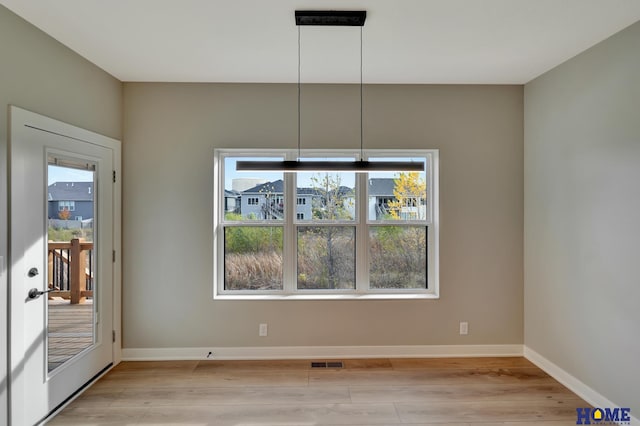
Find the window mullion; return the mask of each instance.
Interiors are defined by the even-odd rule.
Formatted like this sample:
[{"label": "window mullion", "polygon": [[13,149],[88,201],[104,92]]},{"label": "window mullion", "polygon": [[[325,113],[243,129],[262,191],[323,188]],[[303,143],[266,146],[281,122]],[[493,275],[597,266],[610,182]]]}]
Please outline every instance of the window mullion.
[{"label": "window mullion", "polygon": [[296,177],[295,173],[284,173],[284,223],[283,236],[284,240],[283,251],[283,289],[285,293],[294,293],[297,289],[297,246],[295,216],[297,210],[296,205]]},{"label": "window mullion", "polygon": [[426,161],[426,189],[427,193],[425,201],[427,204],[426,215],[427,217],[425,218],[428,224],[431,224],[433,219],[433,199],[432,194],[433,186],[433,171],[432,167],[433,163],[432,159],[432,155],[430,153],[425,155]]},{"label": "window mullion", "polygon": [[366,293],[369,288],[369,251],[368,247],[369,243],[368,226],[367,222],[368,218],[367,185],[368,177],[368,173],[356,173],[356,201],[357,199],[356,210],[357,217],[356,224],[356,263],[355,267],[356,271],[356,291],[359,293]]}]

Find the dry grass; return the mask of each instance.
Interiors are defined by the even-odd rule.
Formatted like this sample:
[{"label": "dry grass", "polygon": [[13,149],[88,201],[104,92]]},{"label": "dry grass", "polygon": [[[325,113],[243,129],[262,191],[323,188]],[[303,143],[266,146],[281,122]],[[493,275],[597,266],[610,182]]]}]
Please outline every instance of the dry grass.
[{"label": "dry grass", "polygon": [[[297,286],[301,289],[355,289],[355,258],[354,235],[349,228],[332,230],[331,239],[326,233],[328,228],[320,228],[298,234],[298,279]],[[371,263],[370,280],[372,288],[426,288],[426,234],[424,229],[410,227],[399,230],[387,235],[374,234],[371,241],[370,256]],[[225,290],[283,290],[283,257],[280,249],[269,248],[240,253],[226,252],[225,257]]]},{"label": "dry grass", "polygon": [[238,254],[234,253],[225,255],[225,289],[230,290],[273,290],[282,289],[282,267],[283,263],[282,254],[277,252],[258,252]]},{"label": "dry grass", "polygon": [[[354,234],[352,228],[348,227],[342,228],[328,228],[316,228],[311,232],[306,232],[299,234],[298,243],[298,288],[305,289],[355,289],[355,255]],[[331,231],[331,238],[327,233]]]}]

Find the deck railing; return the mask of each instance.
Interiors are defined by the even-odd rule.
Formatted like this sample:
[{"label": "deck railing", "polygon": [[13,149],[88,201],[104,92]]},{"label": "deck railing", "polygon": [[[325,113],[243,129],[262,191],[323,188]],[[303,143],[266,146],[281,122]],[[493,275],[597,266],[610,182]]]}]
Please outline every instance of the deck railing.
[{"label": "deck railing", "polygon": [[92,254],[93,246],[93,242],[86,242],[75,238],[68,242],[54,242],[50,241],[48,244],[48,268],[49,288],[54,290],[49,293],[49,297],[61,297],[66,299],[70,299],[71,304],[85,303],[87,297],[93,298],[94,275],[93,258]]}]

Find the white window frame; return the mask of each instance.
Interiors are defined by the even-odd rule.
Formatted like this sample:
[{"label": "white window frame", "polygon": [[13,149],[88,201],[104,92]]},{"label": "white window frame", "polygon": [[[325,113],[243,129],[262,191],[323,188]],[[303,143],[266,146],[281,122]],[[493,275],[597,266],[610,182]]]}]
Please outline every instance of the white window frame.
[{"label": "white window frame", "polygon": [[59,202],[58,200],[58,211],[64,211],[66,207],[69,212],[75,211],[75,201],[60,200]]},{"label": "white window frame", "polygon": [[[423,157],[427,159],[427,217],[426,221],[382,220],[368,220],[368,173],[356,173],[356,217],[354,221],[320,222],[296,219],[297,194],[295,173],[283,173],[284,189],[284,220],[241,220],[241,226],[283,226],[283,290],[224,290],[224,229],[225,225],[224,218],[224,158],[229,157],[273,157],[294,160],[298,157],[298,150],[276,149],[214,149],[213,213],[213,278],[213,298],[223,300],[294,300],[329,299],[439,299],[439,149],[367,150],[363,152],[365,158],[380,157]],[[315,226],[354,225],[356,235],[356,289],[312,290],[298,290],[296,276],[297,252],[296,241],[297,225],[311,225]],[[408,225],[425,226],[427,230],[427,289],[369,289],[369,228],[385,225]],[[359,158],[361,152],[353,150],[304,150],[301,157],[342,157]]]}]

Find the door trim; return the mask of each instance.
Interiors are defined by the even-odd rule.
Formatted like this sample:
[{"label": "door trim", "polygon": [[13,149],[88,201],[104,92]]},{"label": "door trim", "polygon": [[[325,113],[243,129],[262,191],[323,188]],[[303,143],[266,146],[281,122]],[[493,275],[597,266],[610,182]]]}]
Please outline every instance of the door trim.
[{"label": "door trim", "polygon": [[113,366],[117,365],[122,359],[121,320],[121,253],[122,249],[121,240],[122,223],[121,218],[121,141],[14,106],[9,105],[7,164],[7,194],[8,204],[7,233],[9,250],[7,260],[8,306],[9,310],[8,325],[8,344],[7,348],[8,362],[8,410],[10,425],[14,420],[22,418],[22,413],[16,411],[25,405],[25,396],[24,389],[19,389],[20,384],[18,378],[21,372],[24,355],[28,350],[24,345],[15,341],[17,328],[21,326],[22,309],[15,309],[19,304],[15,302],[21,297],[16,292],[12,292],[12,266],[16,260],[12,248],[12,213],[11,198],[14,191],[18,190],[19,183],[12,182],[12,173],[11,148],[14,143],[20,143],[14,139],[16,126],[24,126],[111,149],[113,153],[113,165],[115,180],[113,187],[113,197],[112,208],[113,230],[112,240],[115,254],[113,264],[113,298],[112,303],[113,327],[116,337],[112,345],[112,352]]}]

